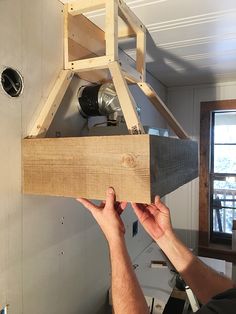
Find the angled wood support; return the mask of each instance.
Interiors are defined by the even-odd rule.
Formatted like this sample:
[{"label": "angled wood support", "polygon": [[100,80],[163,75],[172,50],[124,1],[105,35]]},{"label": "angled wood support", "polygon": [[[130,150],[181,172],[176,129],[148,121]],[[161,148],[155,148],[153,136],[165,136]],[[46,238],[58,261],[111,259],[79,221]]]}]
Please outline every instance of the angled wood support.
[{"label": "angled wood support", "polygon": [[145,28],[145,26],[138,18],[134,13],[127,5],[123,0],[119,0],[119,14],[124,21],[126,23],[133,29],[136,34],[143,31]]},{"label": "angled wood support", "polygon": [[130,134],[144,134],[145,132],[138,116],[136,108],[136,104],[132,96],[125,79],[124,78],[121,68],[117,61],[113,62],[109,64],[109,69],[111,73],[113,82],[119,99],[120,103],[125,119]]},{"label": "angled wood support", "polygon": [[189,137],[188,135],[181,126],[175,118],[168,108],[161,99],[152,88],[148,83],[142,82],[143,83],[138,83],[138,85],[143,92],[149,99],[154,106],[163,117],[171,128],[176,134],[179,138],[184,139],[188,139]]},{"label": "angled wood support", "polygon": [[29,137],[44,137],[58,109],[61,102],[70,83],[73,76],[73,72],[70,70],[62,70],[59,75],[51,92],[47,100],[42,108],[40,113],[33,126],[30,132],[29,133]]}]

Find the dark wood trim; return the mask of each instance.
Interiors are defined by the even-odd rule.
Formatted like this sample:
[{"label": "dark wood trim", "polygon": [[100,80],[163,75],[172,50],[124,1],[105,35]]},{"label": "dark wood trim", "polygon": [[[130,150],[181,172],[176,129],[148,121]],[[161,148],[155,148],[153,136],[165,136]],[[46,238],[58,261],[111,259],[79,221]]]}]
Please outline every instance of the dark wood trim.
[{"label": "dark wood trim", "polygon": [[236,220],[233,220],[233,225],[232,230],[236,230]]},{"label": "dark wood trim", "polygon": [[219,259],[224,260],[230,262],[236,263],[236,251],[234,250],[232,250],[231,246],[215,244],[211,244],[207,246],[199,246],[198,249],[198,255],[201,256]]},{"label": "dark wood trim", "polygon": [[199,253],[205,256],[213,257],[228,260],[227,257],[236,260],[236,252],[232,252],[231,248],[228,246],[217,246],[210,242],[210,184],[209,175],[210,171],[209,167],[210,153],[210,139],[211,113],[215,111],[228,110],[236,110],[236,99],[232,99],[232,100],[201,102],[200,117],[200,167],[199,190]]}]

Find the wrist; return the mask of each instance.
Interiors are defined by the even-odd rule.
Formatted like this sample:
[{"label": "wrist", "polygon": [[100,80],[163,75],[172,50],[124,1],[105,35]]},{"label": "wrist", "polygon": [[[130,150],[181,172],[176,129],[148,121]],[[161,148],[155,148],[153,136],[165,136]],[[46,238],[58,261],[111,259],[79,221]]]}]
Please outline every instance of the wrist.
[{"label": "wrist", "polygon": [[156,239],[155,240],[155,241],[162,250],[164,250],[169,244],[174,242],[177,238],[177,237],[172,229],[171,230],[167,230],[162,236]]},{"label": "wrist", "polygon": [[118,247],[123,246],[125,245],[125,241],[124,234],[119,234],[121,235],[115,235],[111,237],[107,238],[108,244],[111,251],[113,248],[117,248]]}]

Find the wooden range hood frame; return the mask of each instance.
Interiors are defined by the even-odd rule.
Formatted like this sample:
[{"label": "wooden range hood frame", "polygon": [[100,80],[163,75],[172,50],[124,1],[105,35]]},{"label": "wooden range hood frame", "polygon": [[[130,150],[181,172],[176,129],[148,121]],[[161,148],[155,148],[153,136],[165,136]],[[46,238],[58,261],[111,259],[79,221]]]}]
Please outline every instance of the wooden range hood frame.
[{"label": "wooden range hood frame", "polygon": [[[164,103],[149,84],[145,82],[146,65],[145,61],[146,49],[146,28],[122,0],[78,0],[64,5],[64,68],[60,73],[50,94],[34,124],[27,138],[23,140],[22,160],[23,164],[23,192],[27,194],[38,194],[71,197],[83,197],[103,200],[105,187],[112,186],[116,189],[118,200],[136,201],[147,203],[151,202],[157,193],[163,196],[198,176],[198,151],[197,143],[192,141]],[[113,81],[130,135],[68,138],[45,138],[46,134],[69,85],[74,74],[93,83]],[[168,123],[179,139],[155,137],[146,134],[136,110],[136,103],[128,88],[128,83],[137,84],[142,91]],[[128,37],[136,37],[136,69],[130,65],[129,57],[118,51],[118,39]],[[104,32],[83,14],[105,7],[105,27]],[[120,28],[119,18],[123,21]]]}]

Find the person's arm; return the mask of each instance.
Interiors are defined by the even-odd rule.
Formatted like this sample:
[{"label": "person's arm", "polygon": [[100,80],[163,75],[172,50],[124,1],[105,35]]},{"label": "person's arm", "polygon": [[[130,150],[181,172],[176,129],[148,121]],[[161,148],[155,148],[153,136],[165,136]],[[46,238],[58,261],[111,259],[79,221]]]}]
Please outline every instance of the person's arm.
[{"label": "person's arm", "polygon": [[192,253],[178,238],[175,234],[172,228],[169,209],[160,201],[160,197],[155,197],[155,204],[146,205],[133,203],[132,206],[141,223],[145,229],[156,242],[163,251],[179,273],[180,273],[186,284],[190,286],[196,296],[202,304],[209,302],[212,297],[224,291],[234,287],[234,283],[229,279],[219,274],[204,264],[195,256]]},{"label": "person's arm", "polygon": [[135,274],[133,268],[130,258],[127,251],[124,238],[121,238],[116,241],[109,242],[110,254],[111,265],[112,271],[112,296],[114,311],[115,314],[145,314],[149,313],[145,298],[139,284]]},{"label": "person's arm", "polygon": [[125,231],[124,225],[120,217],[120,215],[126,206],[126,203],[119,203],[115,202],[115,193],[113,189],[108,188],[106,202],[102,202],[100,206],[96,206],[88,200],[79,198],[78,201],[82,203],[92,214],[100,226],[108,242],[110,255],[112,278],[112,296],[113,306],[115,314],[148,314],[149,312],[146,301],[135,274],[132,265],[126,246],[124,237]]}]

